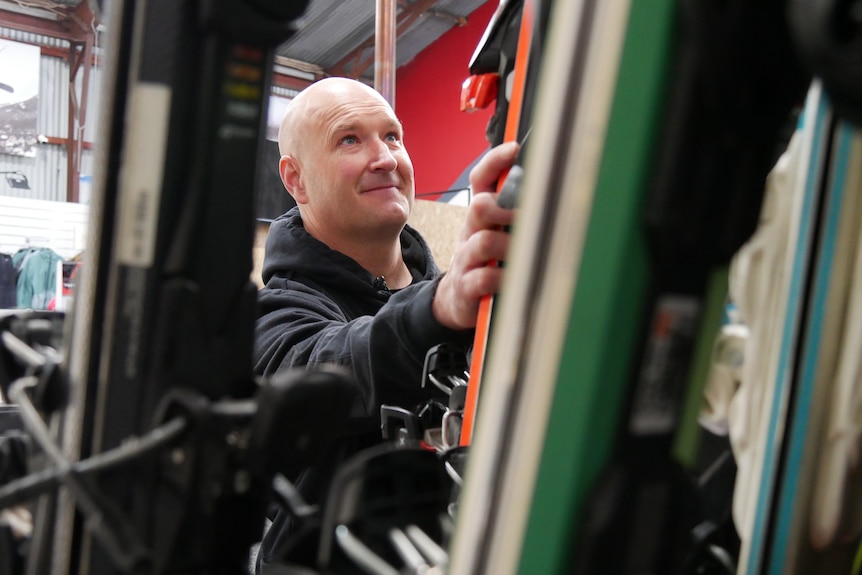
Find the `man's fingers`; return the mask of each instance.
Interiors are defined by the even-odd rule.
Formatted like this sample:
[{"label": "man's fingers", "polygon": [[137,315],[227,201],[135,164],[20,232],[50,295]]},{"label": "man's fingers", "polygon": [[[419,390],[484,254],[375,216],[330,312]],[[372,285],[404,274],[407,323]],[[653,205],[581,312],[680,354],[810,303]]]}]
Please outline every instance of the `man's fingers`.
[{"label": "man's fingers", "polygon": [[498,227],[502,227],[511,225],[514,218],[514,211],[509,209],[504,208],[498,205],[496,200],[497,194],[490,194],[482,194],[474,197],[468,209],[461,235],[461,239],[466,239],[479,230]]},{"label": "man's fingers", "polygon": [[464,292],[470,300],[478,300],[483,297],[493,295],[497,293],[502,279],[504,268],[497,266],[486,266],[478,267],[471,270],[464,274],[463,279],[463,286]]},{"label": "man's fingers", "polygon": [[496,261],[504,259],[508,250],[509,240],[509,233],[501,230],[484,229],[477,232],[468,239],[468,243],[472,244],[471,249],[474,265],[470,267],[482,267],[490,261]]},{"label": "man's fingers", "polygon": [[476,268],[485,266],[491,261],[499,261],[505,258],[510,240],[509,233],[501,229],[480,229],[469,236],[464,242],[461,249],[457,251],[450,267],[451,271],[461,270],[465,271]]},{"label": "man's fingers", "polygon": [[504,269],[500,267],[484,265],[464,270],[460,270],[456,273],[448,272],[443,278],[438,286],[437,294],[431,305],[435,316],[442,324],[454,329],[468,329],[476,326],[480,298],[497,293],[501,282]]},{"label": "man's fingers", "polygon": [[513,164],[520,146],[514,142],[508,142],[495,147],[487,152],[471,171],[470,176],[470,183],[474,196],[483,192],[496,191],[498,178]]},{"label": "man's fingers", "polygon": [[510,142],[491,149],[471,171],[470,182],[473,194],[462,231],[459,245],[455,250],[449,270],[438,285],[437,291],[432,307],[435,317],[443,324],[455,329],[475,327],[480,298],[498,292],[503,272],[502,268],[490,262],[504,261],[509,245],[509,234],[503,229],[513,223],[514,211],[498,205],[497,182],[515,160],[520,146],[516,143]]}]

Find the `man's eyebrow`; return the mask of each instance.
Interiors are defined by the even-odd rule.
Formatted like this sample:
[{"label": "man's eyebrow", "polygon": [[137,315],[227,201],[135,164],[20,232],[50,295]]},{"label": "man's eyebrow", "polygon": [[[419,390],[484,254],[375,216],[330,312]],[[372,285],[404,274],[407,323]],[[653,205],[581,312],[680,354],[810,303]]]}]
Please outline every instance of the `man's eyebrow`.
[{"label": "man's eyebrow", "polygon": [[354,123],[343,123],[334,125],[326,132],[325,141],[335,144],[340,138],[346,134],[354,133],[357,129],[357,125]]},{"label": "man's eyebrow", "polygon": [[[359,130],[359,123],[351,122],[334,125],[329,134],[334,137],[341,134],[355,132]],[[396,130],[403,133],[403,125],[399,119],[391,119],[386,122],[386,127]]]},{"label": "man's eyebrow", "polygon": [[394,119],[390,121],[390,125],[393,127],[400,129],[398,130],[403,130],[403,124],[400,119]]},{"label": "man's eyebrow", "polygon": [[339,133],[356,131],[357,127],[356,123],[347,123],[343,124],[338,124],[333,126],[332,133]]}]

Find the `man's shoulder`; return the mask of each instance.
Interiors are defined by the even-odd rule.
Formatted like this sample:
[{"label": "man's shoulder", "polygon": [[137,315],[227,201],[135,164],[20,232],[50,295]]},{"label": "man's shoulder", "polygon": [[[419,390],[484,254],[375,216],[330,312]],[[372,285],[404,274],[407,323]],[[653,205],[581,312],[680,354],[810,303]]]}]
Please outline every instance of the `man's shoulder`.
[{"label": "man's shoulder", "polygon": [[284,277],[272,277],[264,287],[259,290],[257,300],[259,309],[262,313],[276,309],[313,310],[330,313],[339,308],[332,293],[324,287],[312,281],[300,281],[296,279]]},{"label": "man's shoulder", "polygon": [[271,221],[269,225],[269,236],[272,237],[274,233],[275,235],[282,234],[292,230],[297,230],[304,231],[304,228],[298,207],[294,207]]}]

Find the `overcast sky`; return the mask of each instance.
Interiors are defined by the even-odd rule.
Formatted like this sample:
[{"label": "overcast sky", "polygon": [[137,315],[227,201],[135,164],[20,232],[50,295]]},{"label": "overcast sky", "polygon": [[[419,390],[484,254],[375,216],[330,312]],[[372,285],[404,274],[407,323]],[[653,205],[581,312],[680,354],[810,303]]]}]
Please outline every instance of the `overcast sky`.
[{"label": "overcast sky", "polygon": [[10,92],[0,85],[0,105],[24,101],[38,94],[39,82],[39,71],[40,49],[36,46],[0,39],[0,84],[12,87],[15,93]]}]

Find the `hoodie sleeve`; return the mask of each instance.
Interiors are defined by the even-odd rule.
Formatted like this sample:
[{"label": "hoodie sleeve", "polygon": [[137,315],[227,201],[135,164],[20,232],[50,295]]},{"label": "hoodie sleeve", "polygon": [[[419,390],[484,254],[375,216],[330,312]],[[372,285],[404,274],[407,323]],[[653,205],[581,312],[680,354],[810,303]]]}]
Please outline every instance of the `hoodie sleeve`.
[{"label": "hoodie sleeve", "polygon": [[259,317],[256,328],[255,371],[265,377],[288,367],[337,364],[350,369],[359,387],[366,415],[377,416],[382,403],[412,408],[439,394],[438,390],[420,386],[425,356],[429,349],[443,342],[461,344],[466,348],[472,340],[473,331],[453,331],[440,325],[433,317],[431,307],[439,278],[416,283],[393,294],[377,313],[349,319],[331,299],[305,285],[287,280],[281,289],[265,288],[259,295]]}]

